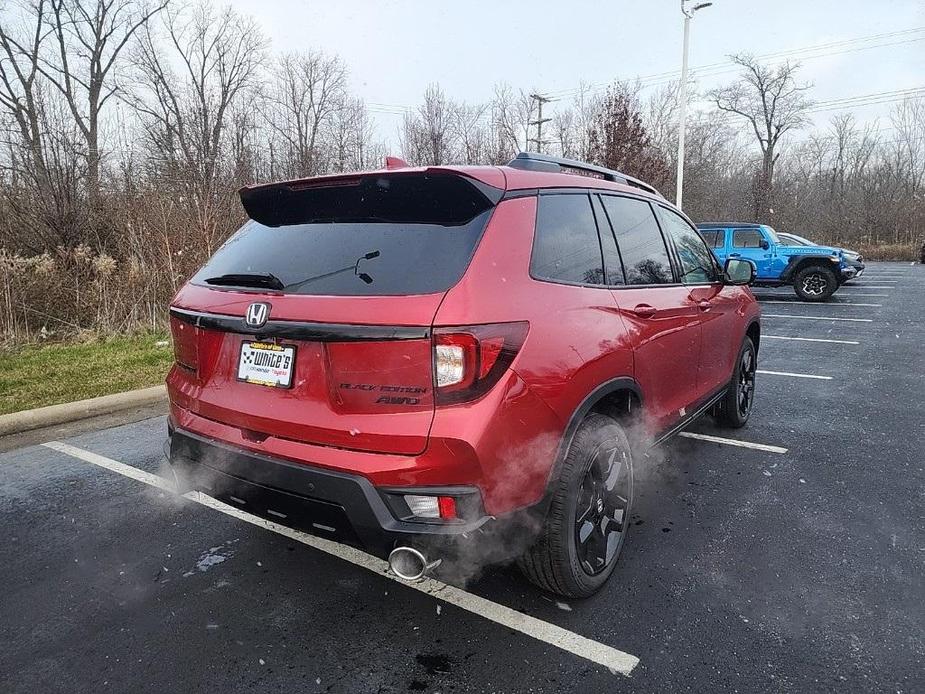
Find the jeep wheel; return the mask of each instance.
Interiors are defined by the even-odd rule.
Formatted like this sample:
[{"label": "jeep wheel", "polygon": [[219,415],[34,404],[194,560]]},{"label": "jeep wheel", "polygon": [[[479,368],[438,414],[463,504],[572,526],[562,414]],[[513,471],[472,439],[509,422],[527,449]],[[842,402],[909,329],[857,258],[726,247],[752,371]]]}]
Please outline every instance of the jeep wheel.
[{"label": "jeep wheel", "polygon": [[793,284],[795,292],[800,299],[807,301],[825,301],[838,289],[838,282],[834,273],[831,269],[821,265],[812,265],[797,271]]},{"label": "jeep wheel", "polygon": [[733,376],[726,394],[720,402],[716,412],[716,418],[719,424],[733,428],[739,428],[745,425],[748,420],[754,401],[757,364],[756,350],[750,337],[746,337],[740,350]]},{"label": "jeep wheel", "polygon": [[554,488],[551,503],[541,531],[535,543],[517,562],[529,580],[545,590],[572,598],[588,597],[601,588],[612,572],[625,541],[633,497],[633,471],[631,449],[623,428],[611,418],[595,413],[587,417],[574,436]]}]

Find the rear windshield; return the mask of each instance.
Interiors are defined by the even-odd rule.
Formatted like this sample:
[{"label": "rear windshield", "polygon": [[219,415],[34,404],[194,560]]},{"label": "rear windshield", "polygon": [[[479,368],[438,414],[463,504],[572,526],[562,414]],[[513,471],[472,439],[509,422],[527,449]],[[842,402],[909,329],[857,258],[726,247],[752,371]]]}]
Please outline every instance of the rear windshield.
[{"label": "rear windshield", "polygon": [[364,296],[425,294],[445,291],[459,281],[472,256],[490,216],[495,201],[484,197],[482,191],[459,179],[455,181],[405,177],[402,181],[370,180],[347,186],[315,187],[307,190],[259,191],[264,199],[245,199],[245,206],[253,218],[221,247],[192,279],[194,283],[217,288],[270,289],[295,294]]}]

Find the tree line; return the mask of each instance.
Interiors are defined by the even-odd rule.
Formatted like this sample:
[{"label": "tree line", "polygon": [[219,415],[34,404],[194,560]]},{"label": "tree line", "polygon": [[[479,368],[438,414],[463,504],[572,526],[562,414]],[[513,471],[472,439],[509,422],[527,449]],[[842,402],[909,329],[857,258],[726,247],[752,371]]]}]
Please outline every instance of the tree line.
[{"label": "tree line", "polygon": [[[339,57],[312,50],[277,54],[254,19],[208,2],[182,4],[168,0],[11,0],[0,11],[0,341],[10,343],[42,336],[161,327],[172,292],[244,221],[235,191],[247,183],[380,167],[388,150],[369,105],[350,90],[348,69]],[[925,103],[913,97],[895,104],[887,126],[861,125],[849,116],[835,115],[826,126],[810,129],[811,93],[792,64],[764,65],[748,56],[737,56],[741,77],[703,96],[714,106],[689,118],[685,170],[685,211],[696,220],[727,218],[768,222],[778,228],[874,253],[906,257],[925,233]],[[648,181],[672,199],[677,141],[676,83],[646,96],[635,83],[617,81],[601,92],[582,86],[574,97],[547,105],[552,116],[538,144],[546,151],[615,168]],[[419,105],[406,110],[396,136],[403,158],[414,164],[501,164],[535,141],[536,104],[529,92],[498,82],[484,104],[451,99],[438,84],[428,86]]]}]

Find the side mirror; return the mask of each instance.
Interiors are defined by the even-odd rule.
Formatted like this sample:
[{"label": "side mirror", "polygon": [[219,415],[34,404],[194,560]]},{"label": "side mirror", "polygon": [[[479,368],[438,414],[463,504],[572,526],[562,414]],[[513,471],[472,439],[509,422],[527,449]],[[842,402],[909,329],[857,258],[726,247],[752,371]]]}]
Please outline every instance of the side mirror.
[{"label": "side mirror", "polygon": [[763,250],[767,250],[771,247],[768,241],[764,239],[762,239],[760,245]]},{"label": "side mirror", "polygon": [[726,260],[724,267],[724,283],[727,285],[740,286],[752,284],[755,278],[756,272],[756,268],[754,264],[748,260],[731,258]]}]

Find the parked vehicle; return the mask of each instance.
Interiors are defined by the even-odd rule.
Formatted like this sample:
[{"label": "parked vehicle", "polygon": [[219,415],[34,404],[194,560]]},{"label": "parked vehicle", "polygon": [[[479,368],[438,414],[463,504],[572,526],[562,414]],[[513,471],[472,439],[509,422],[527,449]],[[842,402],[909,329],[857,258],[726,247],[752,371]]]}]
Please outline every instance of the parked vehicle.
[{"label": "parked vehicle", "polygon": [[506,167],[410,167],[390,158],[387,169],[246,187],[239,193],[249,220],[177,294],[170,309],[176,361],[169,374],[169,458],[180,482],[260,515],[390,558],[391,570],[407,580],[419,578],[439,560],[483,552],[487,561],[517,551],[522,571],[537,585],[565,596],[588,596],[605,583],[625,542],[634,495],[634,429],[645,425],[644,447],[664,440],[710,410],[727,426],[742,427],[752,411],[760,334],[758,305],[746,286],[754,277],[753,264],[733,258],[720,267],[689,220],[648,185],[619,172],[534,154],[521,154]]},{"label": "parked vehicle", "polygon": [[[866,267],[864,261],[863,256],[858,252],[844,248],[840,248],[846,264],[855,269],[855,279],[862,275]],[[786,244],[793,245],[812,246],[816,246],[816,243],[804,237],[792,233],[778,232],[778,237]]]},{"label": "parked vehicle", "polygon": [[806,301],[825,301],[846,281],[854,277],[857,271],[847,263],[841,249],[824,246],[796,244],[792,245],[782,241],[770,226],[750,223],[720,222],[710,222],[697,224],[702,237],[721,261],[730,258],[745,258],[756,265],[756,284],[762,286],[792,286],[798,297]]}]

